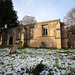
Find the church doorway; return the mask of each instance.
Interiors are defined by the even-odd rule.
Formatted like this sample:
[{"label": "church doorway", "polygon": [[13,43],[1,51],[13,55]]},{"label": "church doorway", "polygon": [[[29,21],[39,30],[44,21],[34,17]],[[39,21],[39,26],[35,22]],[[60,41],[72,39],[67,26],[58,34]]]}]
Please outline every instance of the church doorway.
[{"label": "church doorway", "polygon": [[13,43],[13,37],[10,37],[9,41],[9,45],[12,45]]}]

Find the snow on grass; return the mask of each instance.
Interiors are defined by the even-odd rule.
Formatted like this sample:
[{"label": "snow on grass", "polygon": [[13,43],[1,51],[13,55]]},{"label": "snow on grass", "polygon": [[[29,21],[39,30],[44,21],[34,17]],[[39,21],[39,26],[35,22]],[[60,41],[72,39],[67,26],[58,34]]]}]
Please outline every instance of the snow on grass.
[{"label": "snow on grass", "polygon": [[[30,48],[22,49],[18,49],[16,53],[9,55],[10,49],[6,48],[2,49],[0,49],[0,74],[4,75],[9,74],[14,75],[19,74],[17,75],[23,74],[21,75],[26,75],[30,74],[33,75],[33,70],[35,69],[36,65],[40,63],[42,60],[42,64],[45,65],[43,70],[38,74],[43,75],[51,75],[49,74],[53,75],[57,75],[55,74],[59,75],[70,74],[75,75],[75,50],[70,50],[72,49],[66,50],[61,50],[53,49],[55,50],[51,49],[38,49]],[[34,75],[36,75],[35,73]]]}]

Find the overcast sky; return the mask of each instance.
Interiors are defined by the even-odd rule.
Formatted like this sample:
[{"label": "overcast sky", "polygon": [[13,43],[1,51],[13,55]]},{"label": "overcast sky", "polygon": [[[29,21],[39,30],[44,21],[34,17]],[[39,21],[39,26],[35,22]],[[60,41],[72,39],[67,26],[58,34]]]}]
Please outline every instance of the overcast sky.
[{"label": "overcast sky", "polygon": [[13,2],[14,9],[17,11],[19,21],[20,19],[21,21],[23,17],[27,15],[32,16],[34,16],[36,18],[37,22],[45,21],[49,20],[60,19],[62,22],[63,20],[63,18],[66,14],[71,8],[75,7],[75,0],[12,0]]}]

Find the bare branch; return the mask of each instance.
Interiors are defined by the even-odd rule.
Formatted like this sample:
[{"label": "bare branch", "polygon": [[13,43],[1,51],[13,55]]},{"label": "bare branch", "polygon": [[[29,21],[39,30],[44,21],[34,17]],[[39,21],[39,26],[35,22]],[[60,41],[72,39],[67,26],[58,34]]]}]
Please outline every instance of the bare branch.
[{"label": "bare branch", "polygon": [[66,27],[71,26],[75,26],[75,7],[71,9],[64,18],[65,25]]},{"label": "bare branch", "polygon": [[35,17],[30,16],[26,16],[21,20],[20,24],[25,25],[33,24],[37,22],[36,21]]}]

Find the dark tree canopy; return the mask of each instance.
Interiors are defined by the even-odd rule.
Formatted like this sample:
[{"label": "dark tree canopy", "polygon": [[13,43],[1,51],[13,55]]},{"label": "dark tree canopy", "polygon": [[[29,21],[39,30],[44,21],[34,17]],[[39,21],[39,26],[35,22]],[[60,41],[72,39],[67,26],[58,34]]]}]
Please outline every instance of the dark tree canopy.
[{"label": "dark tree canopy", "polygon": [[75,26],[70,26],[72,27],[68,28],[68,32],[72,32],[72,34],[75,34]]},{"label": "dark tree canopy", "polygon": [[73,8],[68,12],[64,18],[65,26],[68,30],[70,32],[75,33],[75,7]]},{"label": "dark tree canopy", "polygon": [[0,0],[0,32],[2,32],[2,31],[6,24],[8,28],[9,27],[17,26],[18,24],[17,17],[18,19],[15,9],[14,11],[12,0]]}]

